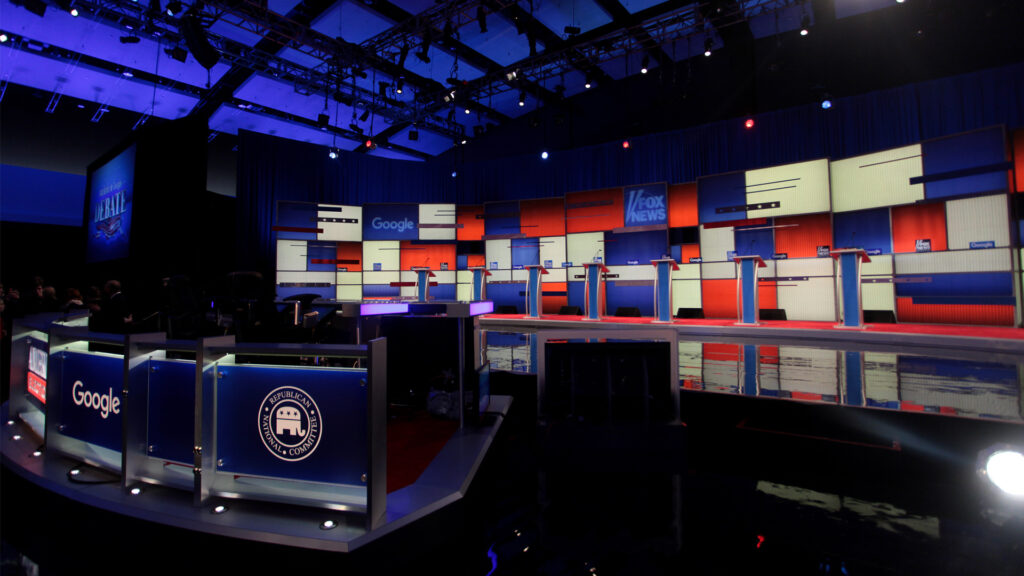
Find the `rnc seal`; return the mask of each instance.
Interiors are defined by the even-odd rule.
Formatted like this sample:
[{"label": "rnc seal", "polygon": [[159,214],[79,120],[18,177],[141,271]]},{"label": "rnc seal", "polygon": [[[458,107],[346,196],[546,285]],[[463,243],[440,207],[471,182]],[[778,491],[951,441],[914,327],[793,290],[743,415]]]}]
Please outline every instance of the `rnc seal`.
[{"label": "rnc seal", "polygon": [[290,385],[274,389],[266,396],[260,405],[258,417],[258,425],[261,439],[266,447],[275,457],[287,461],[300,461],[311,455],[317,447],[322,433],[322,423],[318,407],[312,398],[302,389]]}]

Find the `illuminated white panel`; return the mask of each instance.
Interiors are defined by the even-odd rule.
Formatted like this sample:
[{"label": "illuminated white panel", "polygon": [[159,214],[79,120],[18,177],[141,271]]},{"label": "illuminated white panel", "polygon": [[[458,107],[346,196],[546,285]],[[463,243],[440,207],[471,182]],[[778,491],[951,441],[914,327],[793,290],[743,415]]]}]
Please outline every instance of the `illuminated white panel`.
[{"label": "illuminated white panel", "polygon": [[452,270],[444,271],[440,271],[436,270],[432,272],[436,275],[431,280],[440,284],[454,284],[456,281],[456,271]]},{"label": "illuminated white panel", "polygon": [[567,269],[563,268],[553,268],[548,270],[548,274],[543,276],[542,281],[545,282],[555,282],[555,283],[567,281]]},{"label": "illuminated white panel", "polygon": [[924,186],[920,184],[911,185],[908,180],[922,175],[921,146],[916,144],[908,146],[831,162],[831,191],[833,212],[842,212],[913,203],[924,198]]},{"label": "illuminated white panel", "polygon": [[316,235],[318,240],[349,242],[358,242],[362,240],[362,206],[318,205],[317,220],[317,228],[324,231]]},{"label": "illuminated white panel", "polygon": [[705,263],[701,264],[701,275],[702,279],[736,279],[736,263],[731,262],[719,262]]},{"label": "illuminated white panel", "polygon": [[400,279],[400,273],[397,271],[363,271],[363,281],[364,285],[388,285],[393,282],[398,282]]},{"label": "illuminated white panel", "polygon": [[899,401],[899,380],[897,372],[898,359],[896,354],[872,352],[864,352],[864,379],[865,397],[878,402]]},{"label": "illuminated white panel", "polygon": [[830,258],[800,258],[796,259],[789,259],[776,261],[776,266],[777,276],[782,277],[806,276],[810,277],[821,276],[828,276],[830,279],[833,275],[833,260]]},{"label": "illuminated white panel", "polygon": [[778,308],[785,309],[788,320],[820,321],[836,321],[834,279],[830,277],[819,277],[801,281],[788,281],[777,285]]},{"label": "illuminated white panel", "polygon": [[608,266],[609,274],[617,274],[618,278],[611,279],[614,281],[631,280],[640,280],[651,281],[652,285],[655,278],[655,268],[651,265],[621,265],[617,266]]},{"label": "illuminated white panel", "polygon": [[[473,280],[473,271],[465,270],[458,270],[456,273],[457,283],[472,284]],[[486,280],[490,278],[485,278]]]},{"label": "illuminated white panel", "polygon": [[[512,280],[516,282],[527,282],[529,274],[526,269],[521,269],[517,270],[512,270],[511,274]],[[541,281],[544,282],[547,278],[542,278]]]},{"label": "illuminated white panel", "polygon": [[[561,268],[563,263],[568,261],[566,257],[566,236],[550,236],[539,238],[539,251],[540,263],[549,268]],[[550,260],[551,266],[546,264]]]},{"label": "illuminated white panel", "polygon": [[700,342],[678,341],[678,348],[679,367],[678,371],[680,380],[689,380],[699,382],[702,380],[703,365],[703,344]]},{"label": "illuminated white panel", "polygon": [[862,310],[886,310],[895,311],[895,288],[893,284],[889,283],[867,283],[861,285],[862,295]]},{"label": "illuminated white panel", "polygon": [[[375,271],[375,264],[380,264],[378,271],[399,270],[400,264],[400,241],[365,241],[363,244],[363,265],[364,271]],[[371,282],[367,281],[368,284],[378,282]]]},{"label": "illuminated white panel", "polygon": [[838,389],[838,352],[834,350],[819,349],[789,346],[779,346],[779,371],[780,389],[798,392],[836,396]]},{"label": "illuminated white panel", "polygon": [[862,278],[872,276],[891,276],[893,273],[893,259],[891,254],[884,254],[882,255],[874,255],[870,256],[871,261],[866,263],[861,263],[861,274]]},{"label": "illuminated white panel", "polygon": [[464,302],[472,300],[472,285],[470,284],[458,283],[456,289],[456,300]]},{"label": "illuminated white panel", "polygon": [[307,243],[303,240],[297,240],[279,239],[277,242],[277,270],[304,271],[307,267]]},{"label": "illuminated white panel", "polygon": [[584,233],[568,234],[566,237],[566,243],[567,261],[572,263],[577,266],[581,265],[582,263],[594,261],[595,256],[604,256],[603,246],[604,232],[593,232],[591,233]]},{"label": "illuminated white panel", "polygon": [[[414,298],[418,296],[417,286],[413,285],[414,286],[404,286],[400,287],[400,296],[406,298]],[[400,282],[405,283],[413,283],[417,282],[417,273],[412,271],[400,271]]]},{"label": "illuminated white panel", "polygon": [[362,285],[338,285],[336,288],[336,299],[343,301],[358,301],[362,299]]},{"label": "illuminated white panel", "polygon": [[916,274],[1000,271],[1010,271],[1012,263],[1009,248],[1000,249],[974,250],[963,251],[895,254],[895,273],[899,275]]},{"label": "illuminated white panel", "polygon": [[678,270],[672,271],[672,280],[696,279],[700,279],[700,272],[701,264],[680,264]]},{"label": "illuminated white panel", "polygon": [[828,159],[817,160],[755,170],[746,171],[746,200],[748,204],[756,204],[779,201],[780,207],[747,211],[747,218],[771,217],[826,212],[830,210],[829,177]]},{"label": "illuminated white panel", "polygon": [[707,229],[701,224],[700,231],[700,239],[701,257],[704,262],[716,262],[728,260],[728,253],[735,250],[735,242],[734,231],[732,227],[724,227]]},{"label": "illuminated white panel", "polygon": [[293,283],[314,284],[323,284],[334,285],[335,277],[336,272],[330,271],[318,271],[314,272],[304,271],[278,271],[277,276],[277,280],[278,284],[289,284]]},{"label": "illuminated white panel", "polygon": [[496,240],[485,240],[486,267],[493,272],[496,263],[496,269],[505,270],[511,269],[511,239],[498,239]]},{"label": "illuminated white panel", "polygon": [[491,276],[487,277],[487,283],[504,282],[508,282],[512,280],[512,275],[511,270],[490,270]]},{"label": "illuminated white panel", "polygon": [[585,268],[581,266],[575,266],[567,269],[567,281],[577,281],[581,282],[585,281]]},{"label": "illuminated white panel", "polygon": [[946,225],[948,245],[948,250],[969,249],[972,242],[994,242],[995,247],[1005,247],[1010,245],[1010,234],[1007,196],[1003,195],[996,195],[954,200],[946,202]]},{"label": "illuminated white panel", "polygon": [[777,276],[777,268],[775,260],[764,260],[765,266],[764,268],[757,268],[757,276],[760,278],[773,278]]},{"label": "illuminated white panel", "polygon": [[702,308],[701,285],[700,280],[674,280],[672,283],[672,313],[674,316],[678,308]]},{"label": "illuminated white panel", "polygon": [[776,391],[780,390],[780,381],[779,368],[778,364],[770,364],[762,362],[759,353],[758,362],[758,383],[761,390],[769,390]]},{"label": "illuminated white panel", "polygon": [[361,285],[363,281],[363,276],[361,272],[337,272],[337,276],[336,283],[339,285]]},{"label": "illuminated white panel", "polygon": [[[456,235],[456,208],[455,204],[420,204],[419,209],[419,240],[456,240]],[[440,228],[424,227],[425,224],[430,225],[444,225],[453,227]]]}]

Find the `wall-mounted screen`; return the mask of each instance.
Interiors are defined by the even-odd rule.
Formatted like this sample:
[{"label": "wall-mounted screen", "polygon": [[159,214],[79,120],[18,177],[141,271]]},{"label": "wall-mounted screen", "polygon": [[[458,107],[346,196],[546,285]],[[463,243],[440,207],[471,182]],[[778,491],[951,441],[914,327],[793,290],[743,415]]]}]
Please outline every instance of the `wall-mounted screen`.
[{"label": "wall-mounted screen", "polygon": [[129,257],[132,214],[136,147],[132,145],[112,159],[89,174],[89,184],[87,198],[86,228],[88,232],[86,258],[88,262],[97,262]]}]

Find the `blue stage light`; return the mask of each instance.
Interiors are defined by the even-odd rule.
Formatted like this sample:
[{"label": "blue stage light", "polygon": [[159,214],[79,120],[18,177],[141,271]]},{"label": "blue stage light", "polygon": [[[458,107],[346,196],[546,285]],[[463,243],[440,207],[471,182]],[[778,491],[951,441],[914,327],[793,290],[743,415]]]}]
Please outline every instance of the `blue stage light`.
[{"label": "blue stage light", "polygon": [[545,160],[548,159],[549,155],[550,154],[546,151],[543,151],[541,154],[541,158]]},{"label": "blue stage light", "polygon": [[831,108],[832,104],[831,100],[826,98],[827,99],[822,100],[821,104],[821,108],[826,110]]}]

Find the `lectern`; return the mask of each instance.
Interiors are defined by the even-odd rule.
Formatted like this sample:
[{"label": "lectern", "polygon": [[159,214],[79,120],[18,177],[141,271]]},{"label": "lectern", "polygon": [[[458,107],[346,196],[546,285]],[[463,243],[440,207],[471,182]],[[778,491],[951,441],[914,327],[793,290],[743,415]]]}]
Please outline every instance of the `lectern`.
[{"label": "lectern", "polygon": [[841,273],[837,276],[839,284],[837,292],[840,296],[842,315],[842,322],[836,327],[859,329],[864,328],[863,318],[861,284],[861,264],[871,261],[865,250],[861,248],[845,248],[829,251],[833,258],[837,261]]},{"label": "lectern", "polygon": [[547,270],[541,265],[528,265],[524,266],[528,271],[528,277],[526,293],[526,307],[527,315],[532,318],[539,318],[542,308],[541,285],[541,276],[548,274]]},{"label": "lectern", "polygon": [[429,294],[430,278],[435,276],[429,267],[411,267],[410,269],[417,273],[417,282],[416,286],[417,292],[417,302],[427,302],[429,298]]},{"label": "lectern", "polygon": [[473,273],[471,302],[482,301],[486,299],[486,277],[492,275],[484,266],[468,267]]},{"label": "lectern", "polygon": [[737,279],[738,283],[737,294],[737,303],[739,322],[736,324],[745,325],[758,325],[759,317],[757,269],[766,267],[764,260],[757,255],[734,257],[737,268]]},{"label": "lectern", "polygon": [[602,278],[601,275],[609,272],[608,268],[601,262],[584,262],[583,265],[585,269],[585,320],[600,320],[600,286]]},{"label": "lectern", "polygon": [[651,264],[655,267],[656,271],[654,294],[655,312],[657,319],[655,322],[662,323],[672,323],[672,291],[671,287],[672,277],[672,272],[679,269],[678,265],[672,258],[664,258],[651,260]]}]

